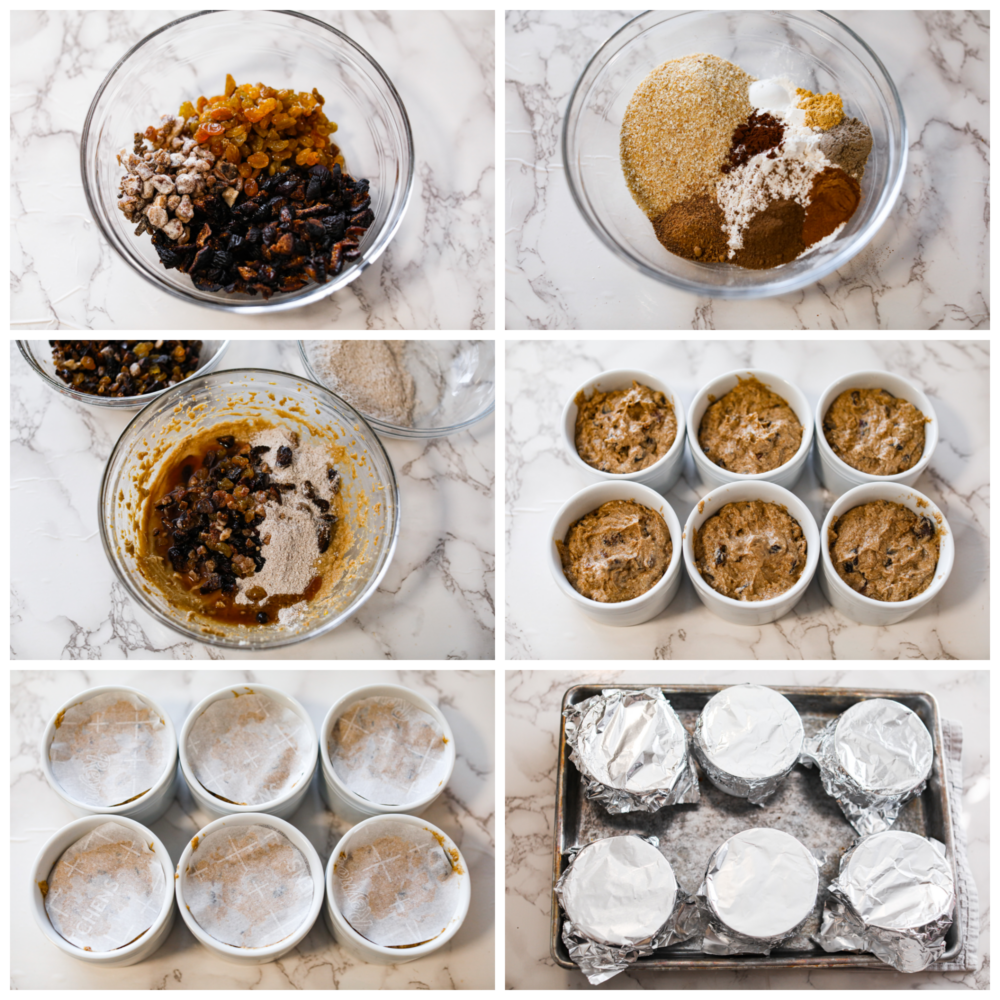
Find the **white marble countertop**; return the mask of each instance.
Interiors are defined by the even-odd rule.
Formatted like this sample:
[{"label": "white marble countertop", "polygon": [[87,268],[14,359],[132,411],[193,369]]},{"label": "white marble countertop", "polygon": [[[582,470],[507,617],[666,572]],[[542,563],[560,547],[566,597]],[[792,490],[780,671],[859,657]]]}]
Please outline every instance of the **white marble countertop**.
[{"label": "white marble countertop", "polygon": [[413,130],[416,160],[411,201],[402,224],[383,256],[348,287],[315,305],[262,317],[236,316],[192,305],[154,289],[104,243],[87,207],[79,172],[79,148],[84,120],[96,90],[116,61],[145,35],[189,11],[38,11],[14,12],[11,22],[11,322],[18,329],[198,329],[207,324],[213,329],[493,329],[495,325],[495,16],[493,11],[309,11],[310,15],[342,30],[374,55],[401,95]]},{"label": "white marble countertop", "polygon": [[[120,414],[70,400],[51,389],[25,364],[15,344],[11,344],[11,515],[16,528],[11,537],[11,654],[13,658],[80,659],[160,658],[165,659],[244,658],[419,658],[492,659],[494,655],[495,479],[494,415],[452,436],[421,442],[385,438],[383,442],[395,468],[400,491],[401,527],[395,556],[378,590],[349,622],[322,637],[265,654],[220,649],[190,642],[155,621],[127,597],[102,550],[96,522],[97,500],[102,472],[114,443],[135,413]],[[220,368],[261,367],[305,375],[295,341],[232,341]]]},{"label": "white marble countertop", "polygon": [[561,126],[571,90],[588,60],[602,43],[639,11],[508,11],[506,17],[506,149],[505,190],[506,328],[511,329],[845,329],[989,329],[989,12],[917,11],[830,11],[867,42],[887,67],[904,104],[910,139],[906,179],[893,213],[866,249],[845,267],[812,286],[782,297],[751,301],[711,300],[674,290],[636,272],[600,243],[572,202],[561,159]]},{"label": "white marble countertop", "polygon": [[517,989],[589,989],[582,973],[557,967],[549,955],[551,882],[560,708],[564,691],[572,685],[606,683],[733,684],[751,681],[761,684],[927,690],[937,699],[942,716],[961,723],[964,730],[962,820],[967,838],[969,863],[979,894],[981,923],[976,972],[926,972],[907,975],[890,970],[820,969],[729,972],[712,970],[662,973],[626,971],[603,984],[600,989],[742,989],[989,989],[990,861],[989,857],[990,735],[988,671],[900,671],[891,669],[838,672],[813,670],[666,671],[507,671],[505,714],[506,986]]},{"label": "white marble countertop", "polygon": [[[521,659],[666,659],[989,658],[989,344],[923,341],[827,343],[800,341],[715,341],[579,342],[519,341],[506,344],[506,549],[507,657]],[[826,386],[844,374],[865,369],[885,369],[909,378],[931,398],[940,424],[940,442],[928,468],[914,485],[941,507],[952,528],[957,548],[954,571],[937,599],[902,623],[880,629],[849,621],[827,603],[816,577],[792,613],[772,624],[751,628],[729,624],[705,609],[686,576],[674,601],[654,620],[631,628],[604,627],[582,614],[557,590],[544,558],[550,527],[559,507],[578,490],[598,480],[579,469],[564,453],[559,422],[563,405],[580,384],[603,370],[634,367],[659,376],[678,394],[686,411],[695,393],[711,379],[735,368],[756,367],[782,375],[800,387],[813,409]],[[688,448],[682,478],[667,496],[682,525],[705,490],[700,483]],[[820,525],[833,499],[819,484],[811,461],[794,489]]]},{"label": "white marble countertop", "polygon": [[[168,671],[135,669],[128,671],[16,671],[11,674],[11,893],[11,989],[20,989],[493,989],[494,980],[495,808],[494,677],[493,671],[289,671]],[[24,878],[44,844],[75,817],[47,783],[40,766],[40,742],[46,722],[62,703],[94,685],[121,684],[144,690],[168,712],[178,734],[189,711],[203,698],[222,687],[256,683],[268,683],[301,702],[318,730],[332,703],[351,690],[367,684],[394,683],[409,687],[438,705],[454,732],[457,756],[454,772],[444,793],[423,815],[454,839],[469,867],[472,895],[468,916],[454,938],[438,952],[404,965],[380,966],[362,963],[334,943],[321,916],[302,943],[279,961],[261,966],[238,966],[219,961],[197,942],[179,916],[163,946],[148,960],[124,969],[94,969],[77,962],[49,943],[23,908],[30,886]],[[325,863],[350,825],[324,808],[315,779],[304,803],[289,821],[307,836]],[[182,777],[177,799],[152,827],[176,864],[185,845],[211,819],[196,808]]]}]

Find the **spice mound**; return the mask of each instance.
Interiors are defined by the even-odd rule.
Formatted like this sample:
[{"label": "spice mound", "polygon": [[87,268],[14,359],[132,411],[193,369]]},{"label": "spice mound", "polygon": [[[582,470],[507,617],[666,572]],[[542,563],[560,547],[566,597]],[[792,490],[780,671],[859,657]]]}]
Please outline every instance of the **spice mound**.
[{"label": "spice mound", "polygon": [[699,443],[709,460],[719,467],[735,473],[754,475],[778,468],[792,459],[801,447],[803,431],[802,425],[786,400],[752,376],[746,379],[738,378],[737,386],[709,405],[702,418],[698,436]]},{"label": "spice mound", "polygon": [[849,389],[838,395],[823,418],[823,433],[834,453],[847,464],[860,471],[873,475],[888,476],[907,471],[919,461],[924,451],[926,417],[911,403],[895,396],[886,389]]},{"label": "spice mound", "polygon": [[578,454],[587,464],[602,471],[621,474],[642,470],[654,464],[668,452],[676,439],[677,423],[672,404],[663,393],[633,381],[631,388],[615,390],[603,393],[596,390],[588,400],[582,391],[574,399],[578,408],[575,427],[575,443]]},{"label": "spice mound", "polygon": [[333,902],[351,927],[370,941],[386,947],[408,948],[428,942],[440,936],[452,921],[458,906],[463,871],[457,850],[449,847],[441,836],[427,828],[386,817],[353,838],[348,851],[341,851],[335,863],[332,884]]},{"label": "spice mound", "polygon": [[634,92],[623,118],[620,139],[621,166],[632,197],[648,217],[661,244],[674,255],[703,263],[730,263],[749,269],[770,269],[787,263],[835,238],[854,215],[862,199],[860,183],[872,145],[871,131],[861,120],[844,116],[842,97],[835,93],[815,94],[783,78],[757,80],[737,65],[713,55],[695,54],[667,61],[649,73]]},{"label": "spice mound", "polygon": [[940,553],[940,537],[932,517],[918,515],[903,505],[883,500],[877,500],[853,508],[837,519],[829,531],[830,557],[840,578],[861,595],[880,601],[894,602],[908,600],[925,591],[933,580]]},{"label": "spice mound", "polygon": [[671,561],[673,548],[669,530],[661,514],[631,500],[613,500],[602,505],[571,525],[564,540],[555,540],[566,578],[576,591],[588,599],[605,603],[616,603],[631,600],[649,591],[663,576]]},{"label": "spice mound", "polygon": [[202,341],[50,341],[57,376],[69,387],[79,392],[110,397],[132,397],[168,388],[193,375],[199,369]]},{"label": "spice mound", "polygon": [[180,446],[154,486],[147,514],[147,548],[169,571],[166,582],[192,596],[202,612],[217,620],[248,625],[268,625],[289,617],[285,610],[316,597],[325,581],[329,584],[343,571],[343,554],[349,543],[340,475],[328,452],[318,443],[301,444],[299,434],[275,428],[258,430],[247,425],[216,428]]},{"label": "spice mound", "polygon": [[152,927],[163,907],[166,882],[163,866],[151,848],[136,831],[114,822],[106,822],[95,828],[64,851],[41,886],[46,914],[57,933],[77,948],[94,953],[112,952],[133,942]]},{"label": "spice mound", "polygon": [[182,879],[183,900],[197,924],[215,940],[239,948],[261,948],[276,944],[293,934],[308,918],[315,890],[314,878],[304,855],[284,834],[262,824],[221,828],[198,839]]},{"label": "spice mound", "polygon": [[121,151],[117,159],[127,172],[120,178],[118,208],[136,225],[135,236],[149,231],[162,265],[189,274],[198,290],[269,297],[276,292],[295,292],[310,283],[324,284],[360,255],[359,243],[374,220],[367,180],[356,180],[344,170],[344,157],[328,137],[338,128],[323,112],[324,99],[315,88],[309,93],[249,84],[239,85],[227,74],[224,94],[181,104],[178,115],[163,115],[160,124],[134,134],[133,152]]},{"label": "spice mound", "polygon": [[799,579],[806,565],[807,543],[799,523],[782,507],[773,503],[755,500],[729,503],[705,521],[696,533],[694,547],[696,567],[704,580],[719,594],[740,601],[758,601],[774,598],[789,590]]}]

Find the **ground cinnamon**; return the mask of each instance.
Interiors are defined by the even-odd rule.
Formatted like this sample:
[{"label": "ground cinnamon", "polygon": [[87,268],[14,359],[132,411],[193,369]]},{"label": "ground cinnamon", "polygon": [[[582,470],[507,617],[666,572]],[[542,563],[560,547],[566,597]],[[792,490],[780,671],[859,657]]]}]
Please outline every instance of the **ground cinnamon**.
[{"label": "ground cinnamon", "polygon": [[823,239],[852,217],[860,202],[861,194],[859,183],[839,168],[825,168],[814,178],[809,197],[810,202],[806,210],[802,231],[802,238],[806,248]]}]

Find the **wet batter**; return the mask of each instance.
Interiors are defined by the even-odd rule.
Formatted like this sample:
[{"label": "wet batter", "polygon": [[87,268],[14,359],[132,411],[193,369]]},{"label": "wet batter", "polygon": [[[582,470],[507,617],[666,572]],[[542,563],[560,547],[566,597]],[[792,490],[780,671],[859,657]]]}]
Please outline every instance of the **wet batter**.
[{"label": "wet batter", "polygon": [[926,417],[912,403],[894,396],[885,389],[849,389],[836,397],[823,419],[823,432],[834,453],[847,464],[860,471],[873,475],[888,476],[907,471],[918,462],[924,450]]},{"label": "wet batter", "polygon": [[908,600],[924,592],[933,580],[940,553],[940,537],[932,517],[918,515],[903,505],[879,499],[853,508],[837,519],[829,531],[830,555],[838,575],[855,591],[874,600],[893,602]]},{"label": "wet batter", "polygon": [[798,581],[806,564],[807,544],[800,525],[784,508],[776,504],[755,500],[729,503],[705,521],[695,535],[694,552],[696,565],[704,580],[720,594],[741,601],[759,601],[776,597],[788,590]]},{"label": "wet batter", "polygon": [[571,525],[564,541],[556,540],[564,572],[573,588],[589,599],[605,603],[617,603],[638,597],[650,590],[664,574],[672,559],[672,541],[666,523],[660,514],[632,500],[613,500],[604,504]]},{"label": "wet batter", "polygon": [[709,460],[723,469],[742,474],[758,474],[778,468],[792,459],[801,445],[803,431],[801,423],[785,399],[752,376],[747,379],[738,379],[738,385],[708,407],[701,421],[698,438],[699,443]]},{"label": "wet batter", "polygon": [[619,474],[637,471],[647,468],[665,455],[676,439],[677,423],[672,404],[663,393],[633,381],[630,389],[613,390],[606,393],[597,392],[588,400],[582,391],[575,399],[578,409],[575,430],[575,443],[579,455],[587,464],[602,471]]}]

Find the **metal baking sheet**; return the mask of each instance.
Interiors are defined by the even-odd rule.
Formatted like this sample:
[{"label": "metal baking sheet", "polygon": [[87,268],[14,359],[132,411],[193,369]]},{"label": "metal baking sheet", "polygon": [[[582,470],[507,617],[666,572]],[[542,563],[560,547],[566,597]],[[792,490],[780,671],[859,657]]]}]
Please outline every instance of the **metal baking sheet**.
[{"label": "metal baking sheet", "polygon": [[[840,859],[857,837],[835,801],[825,795],[817,769],[796,765],[780,789],[762,808],[719,791],[700,773],[701,803],[668,807],[653,813],[608,814],[599,804],[586,799],[580,773],[570,761],[564,719],[560,731],[554,846],[553,886],[567,866],[565,851],[598,839],[628,833],[659,836],[661,850],[669,860],[681,887],[694,894],[701,884],[712,851],[732,835],[752,827],[770,827],[787,832],[825,856],[821,866],[821,887],[828,884],[839,870]],[[954,859],[954,843],[943,771],[943,737],[936,700],[927,692],[769,686],[788,698],[801,715],[807,738],[861,699],[882,698],[895,700],[916,712],[934,739],[935,760],[926,791],[904,807],[893,828],[935,838],[946,844],[949,858]],[[814,910],[802,934],[768,955],[713,956],[700,951],[700,939],[666,948],[633,963],[636,970],[853,967],[888,968],[869,953],[827,953],[808,939],[818,929],[825,893],[821,890]],[[641,691],[651,686],[660,687],[690,734],[708,698],[729,685],[692,685],[614,684],[578,685],[566,690],[563,709],[612,687]],[[575,969],[561,938],[562,915],[553,890],[551,901],[551,955],[562,968]],[[961,943],[957,923],[947,934],[944,961],[956,955]]]}]

